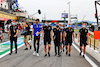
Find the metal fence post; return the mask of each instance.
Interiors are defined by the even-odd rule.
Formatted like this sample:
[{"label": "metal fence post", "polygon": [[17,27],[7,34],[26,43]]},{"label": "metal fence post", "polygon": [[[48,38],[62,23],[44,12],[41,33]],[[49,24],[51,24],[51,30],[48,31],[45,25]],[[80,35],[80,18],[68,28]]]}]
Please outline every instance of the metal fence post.
[{"label": "metal fence post", "polygon": [[90,48],[91,46],[91,36],[90,38]]},{"label": "metal fence post", "polygon": [[100,52],[100,39],[99,41],[99,54]]},{"label": "metal fence post", "polygon": [[94,51],[95,49],[95,38],[94,40]]}]

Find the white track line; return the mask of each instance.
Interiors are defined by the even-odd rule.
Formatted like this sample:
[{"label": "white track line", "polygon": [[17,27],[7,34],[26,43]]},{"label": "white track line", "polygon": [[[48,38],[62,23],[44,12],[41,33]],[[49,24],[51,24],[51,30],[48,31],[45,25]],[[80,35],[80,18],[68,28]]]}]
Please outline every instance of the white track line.
[{"label": "white track line", "polygon": [[[0,58],[2,58],[11,52],[9,51],[0,56]],[[25,45],[23,44],[19,46],[17,47],[19,48],[23,46]],[[9,42],[8,40],[7,42],[1,43],[3,44]],[[15,48],[12,50],[15,51]],[[30,42],[32,40],[27,41]],[[22,38],[21,36],[20,38]],[[18,37],[18,39],[19,39],[19,38]]]},{"label": "white track line", "polygon": [[[93,67],[99,67],[86,55],[85,54],[85,58],[92,66]],[[73,45],[78,51],[79,53],[80,51],[80,50],[74,43]]]}]

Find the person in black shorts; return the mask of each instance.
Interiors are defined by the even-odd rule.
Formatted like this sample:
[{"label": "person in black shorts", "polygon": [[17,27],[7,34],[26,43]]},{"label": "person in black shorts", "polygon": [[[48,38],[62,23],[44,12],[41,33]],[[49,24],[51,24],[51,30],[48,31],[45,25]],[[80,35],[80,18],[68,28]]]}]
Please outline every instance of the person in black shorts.
[{"label": "person in black shorts", "polygon": [[[79,31],[78,38],[78,42],[80,42],[80,56],[82,52],[82,45],[84,45],[84,50],[83,57],[85,57],[84,54],[85,56],[86,45],[87,45],[89,40],[88,31],[86,28],[86,24],[84,23],[83,22],[82,27]],[[80,39],[79,40],[79,38],[80,38]]]},{"label": "person in black shorts", "polygon": [[54,32],[52,31],[52,27],[48,25],[50,24],[46,21],[45,23],[45,27],[44,25],[42,35],[42,41],[43,39],[43,35],[44,37],[44,45],[45,49],[44,47],[45,52],[45,56],[44,57],[48,56],[47,55],[47,51],[46,48],[47,42],[48,44],[48,55],[50,58],[50,52],[51,44],[50,46],[51,42],[51,38],[53,41],[52,37],[53,39],[53,35],[50,33]]},{"label": "person in black shorts", "polygon": [[[64,36],[63,38],[64,38],[65,43],[66,47],[66,56],[68,52],[68,48],[67,50],[68,46],[69,44],[69,57],[70,55],[72,42],[72,35],[73,37],[73,41],[75,41],[74,38],[75,40],[74,29],[72,29],[72,26],[70,22],[68,28],[65,29],[64,32],[63,36]],[[66,37],[65,37],[65,33],[66,33]]]},{"label": "person in black shorts", "polygon": [[55,50],[55,57],[57,54],[57,49],[56,49],[58,46],[58,57],[60,57],[61,56],[60,51],[60,42],[62,42],[62,34],[61,30],[59,26],[59,23],[56,23],[56,28],[53,29],[54,34],[54,38]]}]

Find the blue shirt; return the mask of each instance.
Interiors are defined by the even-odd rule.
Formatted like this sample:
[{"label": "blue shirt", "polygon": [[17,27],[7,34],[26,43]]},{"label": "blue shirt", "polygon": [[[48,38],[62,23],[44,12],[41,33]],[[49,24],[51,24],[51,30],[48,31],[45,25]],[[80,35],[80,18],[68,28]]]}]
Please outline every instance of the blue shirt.
[{"label": "blue shirt", "polygon": [[42,28],[41,24],[36,25],[36,24],[33,25],[34,33],[33,35],[36,36],[41,36],[39,35],[41,34],[37,35],[39,34],[36,34],[40,32]]}]

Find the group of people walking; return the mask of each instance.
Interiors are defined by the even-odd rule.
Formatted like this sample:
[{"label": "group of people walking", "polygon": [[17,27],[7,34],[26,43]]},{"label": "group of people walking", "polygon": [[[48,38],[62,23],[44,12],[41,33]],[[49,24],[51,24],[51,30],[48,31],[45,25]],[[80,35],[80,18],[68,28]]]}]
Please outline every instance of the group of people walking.
[{"label": "group of people walking", "polygon": [[[68,56],[71,56],[71,46],[74,41],[75,43],[75,38],[74,29],[72,28],[72,24],[70,23],[69,22],[68,27],[65,28],[63,24],[61,24],[61,27],[57,21],[56,26],[56,28],[51,28],[53,27],[48,24],[50,23],[46,21],[44,26],[43,26],[39,23],[39,19],[36,19],[36,23],[34,24],[33,25],[33,29],[31,26],[31,32],[29,31],[30,27],[29,26],[27,22],[26,24],[25,20],[23,26],[24,26],[26,30],[25,30],[27,33],[24,32],[24,42],[26,47],[25,50],[28,50],[27,44],[29,44],[31,50],[32,47],[28,41],[31,33],[31,39],[32,41],[34,35],[34,42],[33,40],[34,50],[33,55],[39,56],[39,49],[40,37],[42,42],[43,40],[44,44],[44,49],[45,53],[44,57],[49,56],[50,58],[50,54],[51,44],[52,46],[51,41],[54,41],[55,57],[56,56],[58,55],[60,57],[62,52],[66,51],[66,56],[68,53]],[[82,45],[84,45],[84,50],[83,57],[86,57],[84,56],[85,54],[86,46],[88,43],[89,39],[88,34],[88,29],[87,31],[86,26],[84,22],[82,25],[82,27],[79,31],[78,36],[78,42],[80,42],[80,54],[78,55],[81,55],[82,51]],[[12,40],[15,41],[15,46],[16,44],[16,40],[12,38],[17,38],[18,31],[17,28],[13,28],[15,27],[13,22],[12,25],[10,28],[11,31],[9,31],[8,36],[8,38],[10,33],[14,35],[11,35],[10,39],[11,41],[11,49],[12,47]],[[48,47],[48,53],[47,50],[47,45]],[[12,49],[10,54],[11,55],[12,53]],[[17,54],[17,50],[16,48],[16,52]],[[42,37],[41,35],[42,33]]]}]

